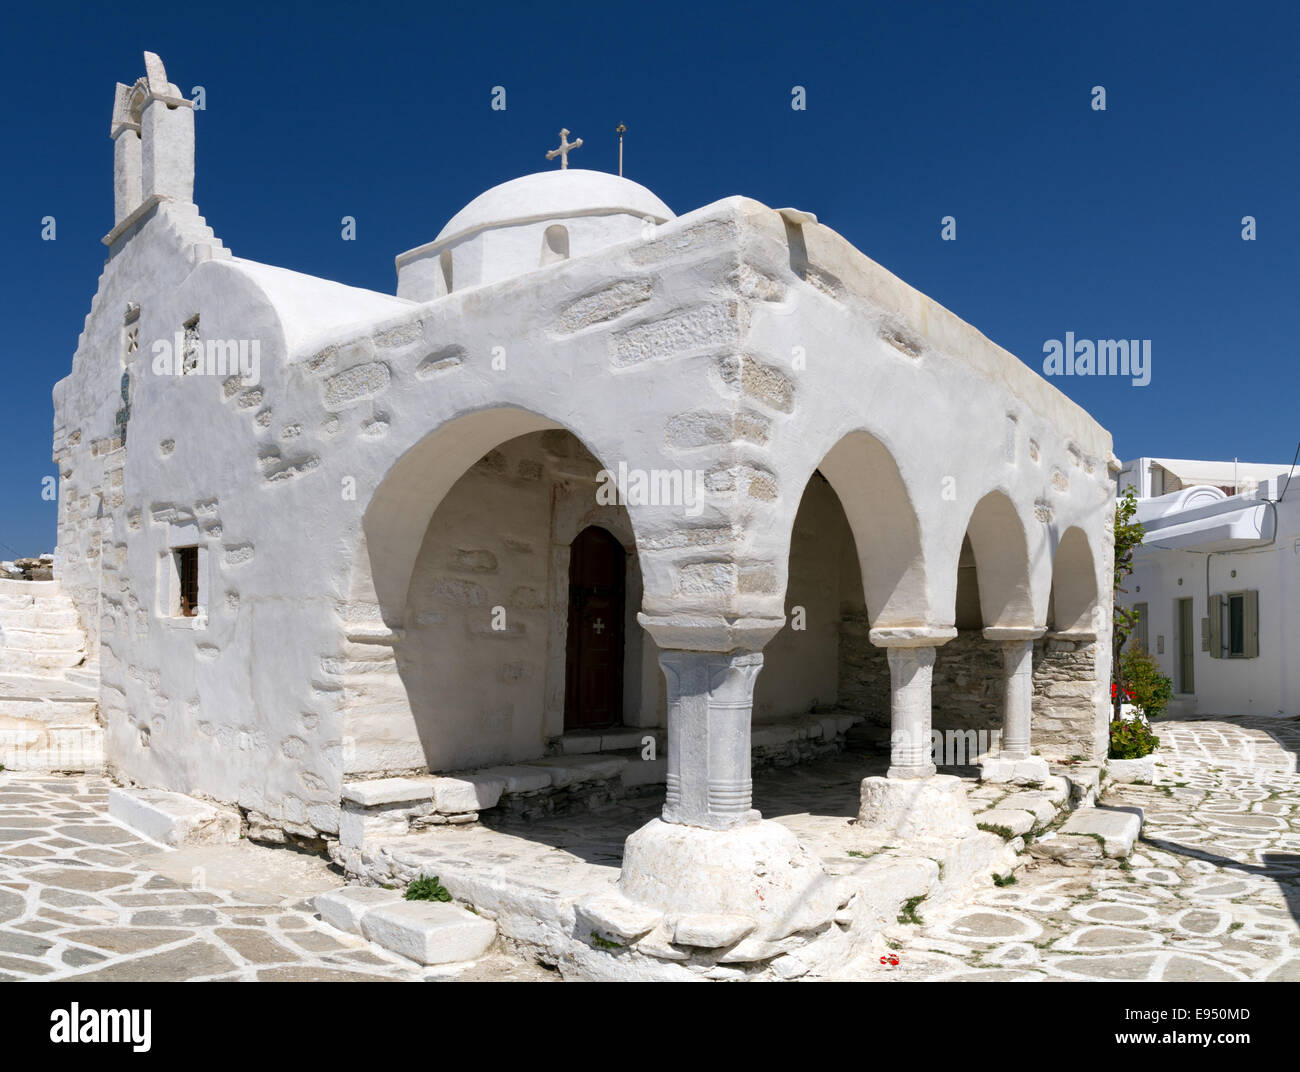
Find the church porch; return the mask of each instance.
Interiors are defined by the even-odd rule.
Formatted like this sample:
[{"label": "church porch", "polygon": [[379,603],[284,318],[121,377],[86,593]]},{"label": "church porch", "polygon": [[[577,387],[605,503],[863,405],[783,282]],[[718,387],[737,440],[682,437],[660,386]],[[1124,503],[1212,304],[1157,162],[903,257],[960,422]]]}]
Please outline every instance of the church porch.
[{"label": "church porch", "polygon": [[833,976],[838,966],[887,941],[902,917],[959,904],[1018,867],[1025,834],[1051,827],[1071,807],[1088,775],[1061,768],[1037,791],[979,784],[976,767],[941,767],[960,780],[983,828],[961,839],[903,837],[889,828],[868,826],[858,821],[860,778],[885,773],[889,758],[877,753],[851,750],[789,767],[760,770],[754,776],[755,795],[763,800],[765,817],[791,833],[819,862],[838,906],[833,922],[762,944],[729,928],[726,918],[673,916],[635,905],[617,891],[627,832],[655,819],[662,805],[658,792],[615,800],[597,812],[531,818],[499,808],[483,811],[472,825],[445,824],[395,837],[378,831],[346,860],[351,882],[390,887],[435,874],[455,899],[497,923],[500,934],[525,954],[571,977],[593,979],[779,978]]}]

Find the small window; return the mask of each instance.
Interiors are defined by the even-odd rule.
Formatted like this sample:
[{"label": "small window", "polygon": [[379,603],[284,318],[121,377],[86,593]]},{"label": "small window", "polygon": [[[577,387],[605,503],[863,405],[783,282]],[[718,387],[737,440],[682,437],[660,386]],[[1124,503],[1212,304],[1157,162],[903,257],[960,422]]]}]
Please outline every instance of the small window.
[{"label": "small window", "polygon": [[1259,654],[1259,594],[1256,589],[1211,596],[1209,619],[1209,652],[1212,658],[1257,658]]},{"label": "small window", "polygon": [[193,546],[174,549],[178,582],[179,612],[182,617],[194,617],[199,613],[200,601],[198,547]]}]

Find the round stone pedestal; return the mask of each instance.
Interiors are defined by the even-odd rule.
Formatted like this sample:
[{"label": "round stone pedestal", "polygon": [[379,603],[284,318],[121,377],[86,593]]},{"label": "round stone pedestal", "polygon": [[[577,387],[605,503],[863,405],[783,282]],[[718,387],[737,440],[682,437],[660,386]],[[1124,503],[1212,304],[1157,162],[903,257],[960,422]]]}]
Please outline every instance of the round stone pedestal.
[{"label": "round stone pedestal", "polygon": [[723,932],[722,917],[731,917],[738,932],[745,920],[754,926],[744,929],[749,938],[767,942],[824,926],[833,918],[838,906],[835,886],[817,859],[800,844],[792,832],[777,823],[760,820],[726,830],[711,830],[654,819],[628,837],[617,889],[626,899],[663,913],[669,921],[676,919],[689,928],[698,917],[712,917],[711,926]]},{"label": "round stone pedestal", "polygon": [[861,786],[859,819],[862,825],[878,833],[900,838],[925,837],[964,837],[978,830],[966,796],[965,788],[960,779],[950,775],[935,775],[928,778],[898,779],[877,776],[864,779]]}]

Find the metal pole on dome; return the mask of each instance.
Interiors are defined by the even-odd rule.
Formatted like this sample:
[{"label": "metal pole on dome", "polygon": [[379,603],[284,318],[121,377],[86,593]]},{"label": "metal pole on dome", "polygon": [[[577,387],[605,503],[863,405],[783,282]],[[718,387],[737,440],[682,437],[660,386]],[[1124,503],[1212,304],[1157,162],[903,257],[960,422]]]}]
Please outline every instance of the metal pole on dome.
[{"label": "metal pole on dome", "polygon": [[619,168],[618,173],[619,177],[623,177],[623,136],[627,129],[625,125],[621,123],[616,128],[619,138]]}]

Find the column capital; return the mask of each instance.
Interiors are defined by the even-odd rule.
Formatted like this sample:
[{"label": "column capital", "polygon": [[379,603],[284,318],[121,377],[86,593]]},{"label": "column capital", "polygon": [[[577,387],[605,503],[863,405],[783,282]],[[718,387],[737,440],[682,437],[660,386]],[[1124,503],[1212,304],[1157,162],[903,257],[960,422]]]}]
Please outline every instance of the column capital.
[{"label": "column capital", "polygon": [[957,636],[957,628],[949,626],[918,626],[883,628],[872,628],[869,632],[869,640],[873,645],[889,648],[939,647]]},{"label": "column capital", "polygon": [[987,640],[997,642],[1032,641],[1041,638],[1046,632],[1046,627],[996,626],[983,628],[983,637]]},{"label": "column capital", "polygon": [[637,617],[639,623],[651,636],[660,648],[666,650],[725,653],[741,651],[759,652],[784,626],[787,618],[726,618],[722,616],[690,615],[650,615],[640,612]]}]

